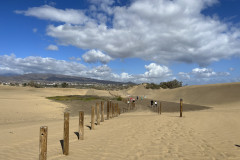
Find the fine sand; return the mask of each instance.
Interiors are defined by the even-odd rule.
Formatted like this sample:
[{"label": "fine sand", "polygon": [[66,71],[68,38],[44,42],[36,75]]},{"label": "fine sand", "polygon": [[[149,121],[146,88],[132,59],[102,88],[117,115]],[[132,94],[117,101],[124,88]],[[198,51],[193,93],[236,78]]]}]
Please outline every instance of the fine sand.
[{"label": "fine sand", "polygon": [[[240,93],[240,83],[233,83],[231,84],[222,84],[198,86],[189,86],[171,90],[146,90],[143,85],[136,86],[127,90],[117,91],[111,91],[66,89],[41,89],[18,87],[0,86],[0,135],[0,159],[10,160],[15,159],[29,160],[38,159],[39,149],[39,130],[40,126],[48,126],[48,159],[93,159],[147,159],[167,159],[171,160],[188,159],[210,160],[215,159],[225,160],[230,159],[236,160],[240,159]],[[78,118],[76,113],[78,110],[77,106],[84,106],[84,108],[79,108],[87,111],[88,104],[83,105],[83,102],[73,102],[69,104],[56,102],[45,98],[51,96],[60,96],[63,95],[92,95],[105,96],[120,95],[124,97],[128,95],[140,96],[144,96],[148,99],[176,102],[172,103],[163,102],[163,109],[160,116],[149,107],[150,101],[145,99],[136,103],[136,110],[122,114],[118,117],[108,120],[95,127],[95,130],[89,130],[90,120],[89,113],[85,117],[85,135],[84,140],[78,140],[74,132],[78,131]],[[63,137],[63,111],[70,110],[70,152],[68,156],[63,156],[60,141]],[[180,98],[182,98],[185,106],[182,119],[176,109]],[[127,104],[119,102],[122,107]],[[204,107],[196,110],[199,105]],[[89,111],[92,104],[89,102]]]}]

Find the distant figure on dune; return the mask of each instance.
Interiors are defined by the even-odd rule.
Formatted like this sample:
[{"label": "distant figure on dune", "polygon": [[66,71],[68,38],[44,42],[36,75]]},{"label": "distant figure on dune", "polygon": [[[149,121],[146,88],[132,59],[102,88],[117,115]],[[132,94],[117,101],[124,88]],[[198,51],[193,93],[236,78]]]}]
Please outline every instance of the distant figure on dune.
[{"label": "distant figure on dune", "polygon": [[157,107],[157,101],[155,101],[155,107]]},{"label": "distant figure on dune", "polygon": [[138,97],[137,95],[137,99],[138,101]]},{"label": "distant figure on dune", "polygon": [[153,100],[151,100],[151,107],[153,107]]}]

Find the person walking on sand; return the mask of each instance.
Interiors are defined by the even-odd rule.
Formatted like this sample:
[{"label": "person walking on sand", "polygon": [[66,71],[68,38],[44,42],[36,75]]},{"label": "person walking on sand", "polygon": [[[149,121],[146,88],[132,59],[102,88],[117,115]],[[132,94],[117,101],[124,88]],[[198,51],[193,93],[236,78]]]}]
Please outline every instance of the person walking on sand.
[{"label": "person walking on sand", "polygon": [[157,107],[157,101],[155,101],[155,107]]},{"label": "person walking on sand", "polygon": [[151,107],[153,107],[153,100],[151,100]]}]

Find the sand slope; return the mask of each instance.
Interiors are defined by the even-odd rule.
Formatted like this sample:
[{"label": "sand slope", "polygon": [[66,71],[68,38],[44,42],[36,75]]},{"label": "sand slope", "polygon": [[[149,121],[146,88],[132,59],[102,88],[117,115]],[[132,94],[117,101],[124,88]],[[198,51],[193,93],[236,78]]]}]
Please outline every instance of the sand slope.
[{"label": "sand slope", "polygon": [[127,92],[132,95],[137,95],[141,96],[146,95],[148,99],[149,98],[153,98],[153,99],[169,101],[178,102],[180,98],[183,98],[185,103],[197,104],[199,105],[218,106],[228,104],[239,104],[240,100],[240,83],[227,83],[225,84],[219,84],[191,86],[187,86],[175,89],[161,89],[157,90],[147,89],[142,85],[136,86],[128,90]]}]

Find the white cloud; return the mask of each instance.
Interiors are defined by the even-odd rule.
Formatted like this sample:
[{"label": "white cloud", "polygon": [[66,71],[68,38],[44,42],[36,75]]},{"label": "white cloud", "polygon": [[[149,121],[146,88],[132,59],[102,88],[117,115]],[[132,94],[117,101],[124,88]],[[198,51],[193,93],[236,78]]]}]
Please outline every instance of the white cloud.
[{"label": "white cloud", "polygon": [[230,80],[225,79],[230,76],[230,73],[228,72],[216,72],[214,71],[210,68],[195,68],[190,72],[189,73],[179,72],[178,75],[179,79],[184,81],[185,83],[196,84],[216,83],[222,83]]},{"label": "white cloud", "polygon": [[107,63],[111,60],[113,59],[109,56],[101,52],[102,51],[92,49],[92,50],[89,51],[82,55],[83,60],[88,63],[92,63],[99,62],[106,64]]},{"label": "white cloud", "polygon": [[89,21],[91,19],[87,17],[82,10],[67,9],[63,10],[61,9],[57,9],[51,6],[47,5],[42,5],[44,6],[38,7],[27,8],[29,9],[25,11],[21,11],[17,10],[14,12],[18,14],[23,14],[26,16],[32,16],[42,19],[54,21],[67,23],[76,24],[83,24]]},{"label": "white cloud", "polygon": [[172,75],[171,72],[168,67],[164,66],[157,65],[156,63],[152,63],[148,65],[145,65],[145,67],[148,71],[144,73],[144,76],[150,78],[157,78],[165,76],[170,76]]},{"label": "white cloud", "polygon": [[115,0],[90,0],[88,1],[94,5],[94,7],[92,6],[90,7],[94,10],[92,11],[98,11],[96,10],[101,11],[102,11],[110,15],[113,14],[113,8],[111,6],[113,5],[114,1]]},{"label": "white cloud", "polygon": [[58,50],[58,46],[54,45],[50,44],[52,45],[50,45],[45,49],[49,50],[56,51]]},{"label": "white cloud", "polygon": [[187,73],[181,72],[180,72],[179,71],[178,76],[181,78],[179,79],[188,80],[192,77]]},{"label": "white cloud", "polygon": [[215,72],[211,69],[207,68],[196,68],[194,69],[193,69],[191,74],[195,76],[197,78],[206,78],[215,77],[224,76],[228,76],[231,74],[227,72]]},{"label": "white cloud", "polygon": [[52,58],[46,57],[46,58],[30,56],[25,58],[18,58],[13,54],[11,55],[1,55],[0,58],[0,72],[1,74],[10,73],[18,74],[37,73],[52,73],[70,75],[80,75],[80,72],[86,70],[86,66],[83,65],[79,63],[73,62],[69,62],[62,60],[57,60]]},{"label": "white cloud", "polygon": [[37,28],[33,28],[32,32],[33,31],[35,33],[39,30]]},{"label": "white cloud", "polygon": [[234,71],[235,69],[231,67],[230,69],[229,67],[229,71]]},{"label": "white cloud", "polygon": [[81,58],[77,57],[76,57],[72,56],[74,57],[69,57],[69,60],[77,61],[81,61]]},{"label": "white cloud", "polygon": [[[166,64],[173,61],[189,63],[196,63],[202,66],[221,59],[228,58],[233,56],[240,55],[240,31],[239,27],[228,24],[214,17],[204,16],[201,12],[206,8],[217,3],[217,0],[200,0],[196,1],[182,0],[176,0],[172,1],[168,0],[135,0],[128,6],[112,6],[113,1],[109,0],[104,1],[92,0],[93,5],[88,13],[89,17],[81,10],[68,9],[64,10],[48,6],[35,7],[30,8],[26,11],[15,11],[28,16],[34,16],[43,19],[48,19],[54,21],[58,21],[68,23],[56,26],[50,24],[47,28],[47,35],[57,39],[60,45],[70,45],[85,49],[96,49],[100,50],[114,58],[118,58],[137,57],[146,60],[150,60],[159,63]],[[105,13],[99,12],[99,8],[94,2],[99,2],[105,7]],[[107,26],[107,21],[112,27]],[[104,7],[100,8],[103,11]]]}]

